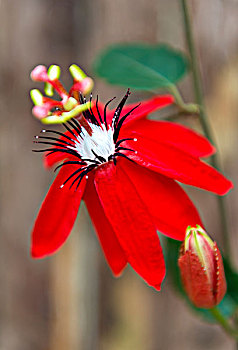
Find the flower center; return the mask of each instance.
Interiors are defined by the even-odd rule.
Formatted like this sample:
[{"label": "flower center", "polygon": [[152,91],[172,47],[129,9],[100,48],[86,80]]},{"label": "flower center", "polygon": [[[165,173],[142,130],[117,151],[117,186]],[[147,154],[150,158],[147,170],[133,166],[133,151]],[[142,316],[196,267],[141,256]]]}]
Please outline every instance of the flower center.
[{"label": "flower center", "polygon": [[115,153],[115,144],[113,138],[113,130],[111,126],[108,126],[108,131],[103,123],[101,126],[99,126],[89,122],[88,124],[92,130],[91,136],[84,127],[82,127],[80,135],[77,136],[74,146],[68,147],[75,151],[81,156],[81,160],[85,160],[86,164],[91,164],[90,160],[96,160],[102,163],[107,162],[111,156]]},{"label": "flower center", "polygon": [[[129,89],[117,107],[111,122],[108,124],[106,110],[108,105],[113,99],[108,102],[104,108],[103,115],[100,114],[97,98],[96,103],[96,111],[91,107],[76,119],[74,117],[63,125],[68,132],[64,133],[54,130],[42,130],[43,133],[50,136],[37,136],[34,142],[46,145],[50,145],[52,147],[41,150],[33,150],[36,152],[47,152],[46,156],[56,153],[65,154],[66,160],[61,164],[57,166],[55,170],[63,166],[67,166],[78,165],[78,169],[74,171],[64,182],[60,187],[63,188],[68,181],[72,181],[70,188],[76,183],[76,191],[83,178],[88,177],[88,173],[100,165],[109,161],[113,161],[116,166],[118,157],[123,157],[130,161],[134,161],[130,157],[130,152],[138,153],[133,149],[124,146],[124,141],[131,140],[137,141],[137,139],[132,137],[120,139],[119,136],[122,125],[126,119],[139,105],[135,106],[128,112],[125,115],[121,116],[122,109],[130,93]],[[87,100],[81,96],[81,104]],[[90,97],[90,106],[92,101],[92,97]],[[61,137],[51,136],[53,134]]]}]

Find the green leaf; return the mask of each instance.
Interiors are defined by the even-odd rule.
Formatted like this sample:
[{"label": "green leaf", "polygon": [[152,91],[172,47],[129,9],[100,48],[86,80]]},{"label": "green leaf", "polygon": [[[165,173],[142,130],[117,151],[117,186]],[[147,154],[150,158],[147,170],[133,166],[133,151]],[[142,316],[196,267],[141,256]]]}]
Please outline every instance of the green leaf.
[{"label": "green leaf", "polygon": [[94,63],[94,69],[96,74],[105,79],[112,84],[124,86],[139,90],[152,90],[167,87],[177,82],[185,75],[188,70],[188,61],[184,55],[179,51],[175,50],[168,46],[159,44],[153,45],[139,43],[137,44],[133,43],[131,44],[118,44],[111,46],[101,53]]},{"label": "green leaf", "polygon": [[[167,237],[167,241],[165,253],[165,259],[169,278],[171,278],[173,285],[175,289],[183,298],[187,303],[190,308],[194,311],[198,313],[207,321],[216,323],[216,321],[212,314],[206,309],[198,308],[193,305],[187,296],[183,288],[182,283],[180,277],[180,273],[177,261],[178,261],[179,251],[181,244],[182,243],[168,238]],[[236,310],[238,305],[238,276],[225,259],[224,260],[224,264],[228,288],[227,293],[224,298],[217,307],[221,313],[225,317],[231,317]]]}]

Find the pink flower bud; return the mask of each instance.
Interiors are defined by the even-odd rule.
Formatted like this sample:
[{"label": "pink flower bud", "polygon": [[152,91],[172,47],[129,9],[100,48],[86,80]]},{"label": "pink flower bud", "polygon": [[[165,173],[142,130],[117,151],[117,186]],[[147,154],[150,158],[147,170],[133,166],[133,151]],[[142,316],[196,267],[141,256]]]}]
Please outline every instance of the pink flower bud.
[{"label": "pink flower bud", "polygon": [[193,304],[200,308],[211,308],[220,303],[226,292],[226,283],[223,264],[221,255],[217,245],[198,224],[196,228],[188,226],[186,234],[185,240],[181,247],[178,263],[184,288]]}]

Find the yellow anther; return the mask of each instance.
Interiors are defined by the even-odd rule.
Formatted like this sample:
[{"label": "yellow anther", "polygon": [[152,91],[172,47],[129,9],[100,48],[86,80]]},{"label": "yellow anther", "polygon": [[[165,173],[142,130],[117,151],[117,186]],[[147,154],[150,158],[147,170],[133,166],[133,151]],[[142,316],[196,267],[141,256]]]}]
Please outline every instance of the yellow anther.
[{"label": "yellow anther", "polygon": [[58,79],[60,78],[61,70],[59,66],[57,65],[51,65],[49,68],[47,73],[50,79],[53,80]]},{"label": "yellow anther", "polygon": [[75,64],[74,64],[69,67],[69,70],[74,80],[79,81],[79,82],[83,80],[83,79],[87,77],[87,76],[80,67]]},{"label": "yellow anther", "polygon": [[33,89],[30,91],[30,95],[33,102],[36,106],[42,106],[43,104],[43,96],[39,90],[37,89]]}]

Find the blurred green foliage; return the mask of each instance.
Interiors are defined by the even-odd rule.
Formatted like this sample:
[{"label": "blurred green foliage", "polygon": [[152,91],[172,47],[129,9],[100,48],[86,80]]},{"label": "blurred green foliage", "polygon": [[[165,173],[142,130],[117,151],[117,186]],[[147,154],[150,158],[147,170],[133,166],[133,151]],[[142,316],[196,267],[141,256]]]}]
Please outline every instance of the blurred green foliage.
[{"label": "blurred green foliage", "polygon": [[146,91],[152,91],[161,88],[165,88],[174,84],[184,77],[188,70],[189,66],[187,58],[179,51],[175,50],[169,46],[162,44],[152,45],[140,43],[134,43],[130,44],[118,44],[111,46],[101,53],[96,59],[93,67],[96,74],[107,81],[112,84],[129,87],[134,89]]}]

